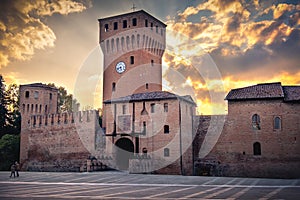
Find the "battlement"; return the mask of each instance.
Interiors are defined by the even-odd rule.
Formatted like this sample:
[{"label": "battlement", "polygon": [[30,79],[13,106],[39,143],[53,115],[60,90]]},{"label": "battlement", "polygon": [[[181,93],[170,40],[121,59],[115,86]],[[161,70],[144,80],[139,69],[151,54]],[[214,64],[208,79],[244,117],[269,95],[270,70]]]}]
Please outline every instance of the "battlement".
[{"label": "battlement", "polygon": [[29,119],[25,128],[31,129],[48,127],[55,126],[66,126],[74,124],[78,124],[85,123],[83,124],[99,122],[98,121],[98,117],[99,115],[97,110],[90,110],[86,111],[83,111],[67,113],[67,112],[64,113],[52,114],[38,115],[40,114],[32,115],[31,114],[30,119]]}]

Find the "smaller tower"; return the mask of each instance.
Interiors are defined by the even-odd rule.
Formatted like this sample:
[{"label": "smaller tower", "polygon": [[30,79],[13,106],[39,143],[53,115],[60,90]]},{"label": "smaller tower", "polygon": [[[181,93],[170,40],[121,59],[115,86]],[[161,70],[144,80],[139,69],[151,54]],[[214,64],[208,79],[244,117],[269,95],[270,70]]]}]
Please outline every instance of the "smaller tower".
[{"label": "smaller tower", "polygon": [[55,114],[57,113],[58,93],[58,89],[41,83],[34,83],[32,84],[24,85],[20,85],[20,109],[22,120],[22,126],[21,124],[22,129],[26,128],[27,126],[30,122],[30,116],[33,115],[38,115]]}]

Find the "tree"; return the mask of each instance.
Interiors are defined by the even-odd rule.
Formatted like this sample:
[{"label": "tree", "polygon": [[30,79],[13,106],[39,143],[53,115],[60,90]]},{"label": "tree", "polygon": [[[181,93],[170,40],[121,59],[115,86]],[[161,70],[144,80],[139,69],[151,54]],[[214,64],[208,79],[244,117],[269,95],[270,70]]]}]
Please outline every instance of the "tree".
[{"label": "tree", "polygon": [[78,107],[79,103],[77,103],[77,101],[73,96],[72,94],[68,94],[67,90],[63,87],[62,86],[58,87],[53,83],[49,83],[48,86],[50,86],[54,87],[58,89],[58,108],[59,112],[71,112],[78,111]]},{"label": "tree", "polygon": [[7,131],[7,126],[9,123],[9,117],[7,107],[7,96],[5,88],[5,82],[1,74],[0,77],[0,137],[6,133]]},{"label": "tree", "polygon": [[18,135],[14,135],[6,134],[0,138],[0,170],[9,170],[10,165],[16,161],[20,160],[19,159],[20,143],[20,136]]},{"label": "tree", "polygon": [[7,105],[9,121],[8,129],[8,133],[13,134],[19,134],[21,129],[21,115],[19,109],[19,86],[15,84],[10,84],[6,92],[7,96]]}]

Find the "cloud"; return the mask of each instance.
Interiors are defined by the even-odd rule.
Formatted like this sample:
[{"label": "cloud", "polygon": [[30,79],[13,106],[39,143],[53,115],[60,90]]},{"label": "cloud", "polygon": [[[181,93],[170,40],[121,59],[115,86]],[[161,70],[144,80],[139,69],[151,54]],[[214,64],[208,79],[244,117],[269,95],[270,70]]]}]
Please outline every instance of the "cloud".
[{"label": "cloud", "polygon": [[[300,84],[300,70],[299,66],[300,60],[299,54],[300,50],[300,11],[300,5],[296,5],[289,3],[281,3],[273,4],[263,1],[258,1],[216,0],[210,0],[193,7],[189,7],[174,18],[169,17],[167,23],[167,27],[169,31],[174,31],[184,35],[198,45],[194,47],[186,45],[181,45],[182,37],[178,37],[174,32],[170,37],[176,37],[173,40],[177,45],[173,53],[167,52],[164,57],[164,62],[168,64],[169,68],[175,69],[186,78],[180,81],[176,80],[176,84],[169,81],[169,88],[176,88],[178,85],[191,87],[193,91],[201,113],[217,113],[224,112],[222,101],[212,102],[211,95],[220,95],[228,92],[234,88],[243,87],[263,82],[275,82],[280,81],[284,84]],[[205,74],[211,74],[210,68],[199,59],[205,52],[209,54],[223,76],[223,80],[217,79],[213,76],[205,78]],[[198,74],[191,70],[191,65],[197,65],[202,73],[200,79]],[[168,80],[174,80],[173,74],[166,70],[164,78]],[[193,62],[196,60],[201,62]],[[218,110],[212,108],[218,108]]]},{"label": "cloud", "polygon": [[82,3],[69,0],[55,1],[38,0],[26,1],[19,0],[11,1],[4,0],[0,2],[2,9],[0,15],[0,68],[9,65],[9,63],[15,60],[30,60],[34,55],[36,50],[43,49],[50,47],[54,47],[56,38],[55,34],[51,28],[45,24],[45,17],[53,15],[55,13],[65,15],[76,12],[81,12],[86,9],[85,3],[87,6],[89,2]]}]

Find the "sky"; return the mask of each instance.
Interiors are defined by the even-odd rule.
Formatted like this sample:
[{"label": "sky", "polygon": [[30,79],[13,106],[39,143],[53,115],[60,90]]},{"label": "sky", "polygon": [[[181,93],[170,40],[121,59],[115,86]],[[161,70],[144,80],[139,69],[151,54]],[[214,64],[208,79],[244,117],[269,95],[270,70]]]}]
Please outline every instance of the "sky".
[{"label": "sky", "polygon": [[106,17],[130,12],[134,2],[136,10],[144,10],[167,24],[167,47],[163,59],[163,84],[164,89],[184,95],[189,94],[193,97],[198,107],[198,114],[225,114],[227,109],[224,98],[231,89],[267,82],[280,82],[284,85],[300,85],[300,1],[236,0],[97,0],[4,0],[0,0],[0,73],[4,78],[7,85],[12,83],[23,84],[40,82],[45,83],[54,83],[58,86],[64,86],[81,104],[81,109],[96,108],[101,107],[101,75],[103,71],[103,55],[99,46],[99,34],[98,19]]}]

